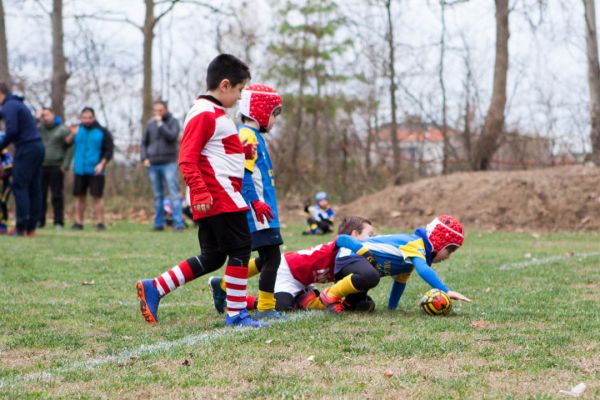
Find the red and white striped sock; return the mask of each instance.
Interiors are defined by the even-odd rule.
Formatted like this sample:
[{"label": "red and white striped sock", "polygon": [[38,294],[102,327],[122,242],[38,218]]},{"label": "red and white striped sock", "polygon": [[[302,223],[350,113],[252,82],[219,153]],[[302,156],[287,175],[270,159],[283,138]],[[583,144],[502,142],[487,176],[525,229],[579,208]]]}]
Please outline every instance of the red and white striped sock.
[{"label": "red and white striped sock", "polygon": [[196,278],[187,260],[185,260],[154,279],[154,284],[160,295],[162,297],[171,291]]},{"label": "red and white striped sock", "polygon": [[250,294],[247,294],[246,298],[247,304],[247,309],[250,310],[254,310],[256,309],[257,301],[257,297]]},{"label": "red and white striped sock", "polygon": [[226,266],[225,275],[227,310],[228,316],[234,316],[239,314],[241,310],[245,309],[247,305],[246,301],[248,269],[246,266],[233,266],[229,265]]}]

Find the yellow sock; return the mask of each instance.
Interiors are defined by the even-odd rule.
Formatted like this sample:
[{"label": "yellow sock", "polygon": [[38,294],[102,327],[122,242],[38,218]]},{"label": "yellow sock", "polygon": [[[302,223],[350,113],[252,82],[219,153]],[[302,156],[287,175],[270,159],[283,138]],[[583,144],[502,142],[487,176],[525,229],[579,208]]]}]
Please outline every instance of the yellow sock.
[{"label": "yellow sock", "polygon": [[[256,260],[252,258],[249,262],[248,267],[248,278],[249,278],[258,274],[259,274],[259,272],[256,266]],[[220,285],[223,290],[226,291],[226,286],[224,278],[222,278],[221,281]]]},{"label": "yellow sock", "polygon": [[308,304],[307,309],[308,310],[324,310],[325,308],[324,304],[321,301],[319,297],[317,297],[314,299]]},{"label": "yellow sock", "polygon": [[258,303],[257,307],[258,311],[265,311],[275,309],[275,304],[276,304],[275,300],[274,293],[267,292],[261,291],[259,289],[258,298]]},{"label": "yellow sock", "polygon": [[249,261],[248,268],[248,278],[252,277],[259,274],[260,272],[257,268],[256,263],[256,259],[252,259]]},{"label": "yellow sock", "polygon": [[359,292],[352,283],[351,279],[353,274],[350,274],[341,280],[336,283],[329,289],[328,294],[341,299],[345,297],[350,294],[358,293]]}]

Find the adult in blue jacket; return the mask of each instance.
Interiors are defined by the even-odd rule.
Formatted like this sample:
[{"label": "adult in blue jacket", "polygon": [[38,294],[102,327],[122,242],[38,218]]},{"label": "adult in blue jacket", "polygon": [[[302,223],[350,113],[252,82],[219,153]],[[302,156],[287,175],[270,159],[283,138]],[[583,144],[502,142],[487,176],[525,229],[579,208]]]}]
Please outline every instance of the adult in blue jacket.
[{"label": "adult in blue jacket", "polygon": [[0,81],[0,103],[2,107],[2,115],[5,122],[5,136],[0,142],[0,151],[10,144],[14,144],[15,150],[13,165],[13,180],[12,185],[16,206],[16,228],[12,233],[19,236],[34,236],[37,223],[39,219],[42,204],[41,181],[41,169],[44,156],[44,147],[34,118],[28,107],[23,103],[23,99],[11,93],[8,85]]},{"label": "adult in blue jacket", "polygon": [[94,108],[84,107],[80,116],[80,125],[74,139],[74,179],[73,194],[76,199],[76,211],[75,222],[71,228],[75,230],[82,230],[86,203],[86,196],[88,189],[94,201],[96,230],[106,230],[104,223],[104,209],[103,196],[105,181],[104,171],[107,163],[113,158],[113,142],[111,133],[96,121]]}]

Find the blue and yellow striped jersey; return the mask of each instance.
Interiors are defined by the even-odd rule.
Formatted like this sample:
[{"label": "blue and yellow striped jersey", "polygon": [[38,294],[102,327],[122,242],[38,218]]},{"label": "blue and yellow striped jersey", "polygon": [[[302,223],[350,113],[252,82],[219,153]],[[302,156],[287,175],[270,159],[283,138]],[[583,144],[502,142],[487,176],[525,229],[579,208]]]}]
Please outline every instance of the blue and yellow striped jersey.
[{"label": "blue and yellow striped jersey", "polygon": [[[377,268],[381,276],[393,276],[394,282],[390,296],[388,307],[392,309],[396,308],[406,283],[415,269],[421,278],[433,287],[447,292],[449,290],[431,267],[433,261],[432,246],[428,238],[425,229],[419,228],[412,234],[400,234],[377,236],[360,241],[348,235],[340,235],[335,242],[340,248],[336,258],[362,255],[368,250],[375,258],[377,262]],[[335,275],[339,272],[337,262],[336,264]]]},{"label": "blue and yellow striped jersey", "polygon": [[[255,159],[245,161],[245,171],[242,190],[242,194],[251,209],[246,213],[251,233],[261,230],[280,227],[277,206],[275,186],[275,177],[273,171],[272,163],[269,155],[266,143],[259,131],[252,127],[247,125],[241,125],[239,129],[240,140],[244,143],[257,145]],[[269,205],[275,217],[271,221],[262,223],[257,218],[250,204],[255,200],[259,200]]]}]

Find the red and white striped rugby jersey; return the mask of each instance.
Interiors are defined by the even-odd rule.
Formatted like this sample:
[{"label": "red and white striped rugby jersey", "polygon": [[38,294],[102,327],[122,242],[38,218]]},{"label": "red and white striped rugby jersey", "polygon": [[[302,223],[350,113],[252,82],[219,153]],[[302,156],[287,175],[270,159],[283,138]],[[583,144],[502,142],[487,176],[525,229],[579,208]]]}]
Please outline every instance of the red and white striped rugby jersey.
[{"label": "red and white striped rugby jersey", "polygon": [[242,146],[235,124],[218,101],[210,96],[199,96],[185,118],[183,134],[179,154],[179,166],[181,170],[186,184],[190,189],[190,199],[192,205],[199,204],[201,199],[206,199],[207,191],[212,196],[213,202],[211,209],[206,213],[200,213],[193,209],[194,219],[204,218],[223,213],[246,211],[249,209],[241,194],[245,159]]}]

